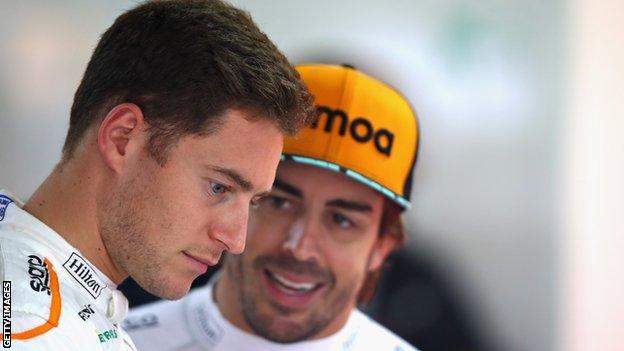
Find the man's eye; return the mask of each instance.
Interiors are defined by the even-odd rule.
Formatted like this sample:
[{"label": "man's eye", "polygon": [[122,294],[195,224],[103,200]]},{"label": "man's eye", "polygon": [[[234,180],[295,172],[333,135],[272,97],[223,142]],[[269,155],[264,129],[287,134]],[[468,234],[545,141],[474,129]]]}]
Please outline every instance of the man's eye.
[{"label": "man's eye", "polygon": [[341,228],[345,229],[350,228],[354,226],[354,222],[352,221],[348,218],[339,213],[333,213],[332,218],[333,222],[339,226]]},{"label": "man's eye", "polygon": [[211,182],[210,187],[210,191],[212,195],[219,195],[224,193],[227,191],[227,187],[225,185],[217,183]]},{"label": "man's eye", "polygon": [[292,203],[291,201],[285,198],[276,196],[268,196],[264,198],[263,197],[262,202],[267,205],[271,208],[276,209],[283,210],[291,208],[293,204]]}]

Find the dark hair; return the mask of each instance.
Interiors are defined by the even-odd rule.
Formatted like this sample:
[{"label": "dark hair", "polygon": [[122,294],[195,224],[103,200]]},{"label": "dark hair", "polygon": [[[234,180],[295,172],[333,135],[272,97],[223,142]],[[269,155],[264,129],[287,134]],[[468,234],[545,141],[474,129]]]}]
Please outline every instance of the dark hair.
[{"label": "dark hair", "polygon": [[298,74],[279,50],[255,24],[247,13],[219,0],[172,0],[146,2],[122,14],[102,36],[93,54],[74,97],[69,128],[63,150],[64,159],[69,159],[87,130],[96,122],[100,122],[114,106],[124,102],[135,103],[141,108],[149,128],[148,151],[161,165],[165,163],[167,149],[184,135],[209,133],[219,127],[219,117],[229,108],[246,109],[258,118],[269,118],[286,134],[292,135],[309,122],[313,113],[312,98]]}]

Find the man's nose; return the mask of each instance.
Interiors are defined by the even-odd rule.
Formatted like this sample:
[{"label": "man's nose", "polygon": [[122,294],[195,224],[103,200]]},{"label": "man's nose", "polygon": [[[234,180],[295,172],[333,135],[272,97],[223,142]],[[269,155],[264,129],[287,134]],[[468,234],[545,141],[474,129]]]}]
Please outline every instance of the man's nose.
[{"label": "man's nose", "polygon": [[238,206],[233,206],[218,214],[217,220],[218,224],[213,227],[214,228],[212,236],[215,240],[219,241],[224,245],[226,250],[233,254],[239,254],[243,252],[245,247],[249,212],[249,206],[236,205]]},{"label": "man's nose", "polygon": [[317,259],[318,249],[319,230],[322,230],[319,227],[318,222],[304,216],[291,223],[288,232],[282,245],[282,249],[292,254],[297,260],[304,261],[313,260]]}]

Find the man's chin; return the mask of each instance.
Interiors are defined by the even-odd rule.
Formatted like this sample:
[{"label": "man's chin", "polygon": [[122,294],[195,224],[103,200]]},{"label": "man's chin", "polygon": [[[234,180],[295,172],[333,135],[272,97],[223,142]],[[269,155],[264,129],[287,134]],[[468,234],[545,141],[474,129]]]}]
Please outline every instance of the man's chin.
[{"label": "man's chin", "polygon": [[291,321],[283,321],[275,324],[272,328],[260,331],[262,332],[257,331],[261,336],[274,342],[286,344],[308,340],[313,338],[320,331],[316,328],[312,328],[304,323]]},{"label": "man's chin", "polygon": [[169,294],[156,295],[164,299],[169,300],[178,300],[182,298],[187,295],[190,289],[186,289],[186,290],[179,292],[173,292]]},{"label": "man's chin", "polygon": [[292,343],[307,340],[312,338],[324,327],[317,323],[314,326],[310,325],[311,319],[308,310],[291,311],[286,314],[269,307],[270,312],[266,311],[249,319],[250,316],[245,316],[248,323],[258,335],[268,340],[279,343]]},{"label": "man's chin", "polygon": [[175,281],[167,282],[162,280],[160,284],[149,284],[143,285],[137,281],[138,284],[145,290],[151,294],[164,299],[169,300],[178,300],[182,298],[187,295],[190,289],[191,283],[186,281],[183,282],[179,281]]}]

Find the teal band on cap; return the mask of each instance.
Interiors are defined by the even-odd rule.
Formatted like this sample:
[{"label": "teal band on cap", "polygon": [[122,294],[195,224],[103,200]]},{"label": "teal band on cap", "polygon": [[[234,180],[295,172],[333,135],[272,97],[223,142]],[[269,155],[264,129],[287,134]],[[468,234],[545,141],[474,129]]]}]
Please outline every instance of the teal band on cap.
[{"label": "teal band on cap", "polygon": [[400,195],[395,193],[389,189],[361,174],[352,170],[344,168],[337,164],[330,162],[298,155],[286,154],[282,154],[280,160],[283,161],[289,161],[288,160],[303,164],[309,165],[341,173],[379,192],[396,203],[404,209],[408,209],[411,207],[411,203]]}]

